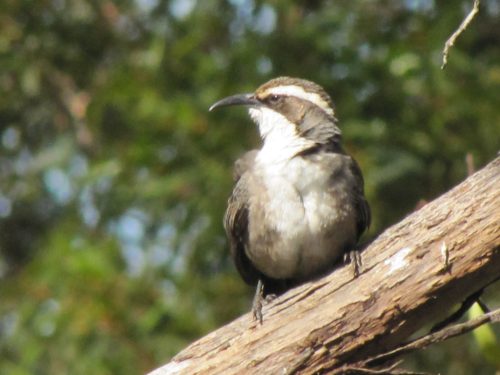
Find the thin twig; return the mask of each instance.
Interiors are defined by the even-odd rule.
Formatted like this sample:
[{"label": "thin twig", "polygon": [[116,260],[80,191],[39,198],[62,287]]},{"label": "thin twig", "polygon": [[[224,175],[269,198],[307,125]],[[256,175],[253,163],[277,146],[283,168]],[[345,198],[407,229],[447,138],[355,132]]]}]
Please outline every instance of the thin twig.
[{"label": "thin twig", "polygon": [[426,373],[409,371],[396,369],[391,371],[385,369],[377,370],[373,370],[366,368],[348,367],[344,367],[342,374],[362,375],[366,374],[367,375],[431,375],[433,374]]},{"label": "thin twig", "polygon": [[470,309],[472,305],[478,301],[484,290],[485,289],[480,289],[480,290],[467,297],[462,304],[458,310],[450,316],[436,324],[432,327],[430,332],[432,333],[440,331],[445,327],[452,323],[456,322],[458,320]]},{"label": "thin twig", "polygon": [[358,374],[392,374],[397,375],[421,374],[396,368],[401,362],[399,361],[385,368],[376,368],[382,364],[391,361],[400,356],[419,349],[423,349],[432,344],[444,341],[451,338],[467,333],[484,324],[489,323],[500,323],[500,308],[476,318],[463,323],[444,328],[437,332],[435,332],[414,340],[395,349],[385,353],[377,355],[352,365],[346,365],[339,368],[332,372],[332,374],[343,374],[347,373]]},{"label": "thin twig", "polygon": [[447,60],[450,48],[454,45],[455,42],[458,37],[468,26],[478,12],[479,10],[480,0],[474,0],[473,7],[469,13],[452,35],[448,39],[445,44],[443,51],[443,59],[441,69],[445,69],[444,68],[447,63]]},{"label": "thin twig", "polygon": [[357,374],[361,375],[364,374],[377,375],[381,374],[386,375],[432,375],[427,373],[407,371],[407,370],[397,368],[401,363],[403,361],[398,361],[393,364],[387,367],[377,369],[373,369],[362,367],[350,366],[346,366],[341,368],[337,371],[333,372],[333,374]]},{"label": "thin twig", "polygon": [[471,152],[467,152],[465,160],[466,162],[467,171],[467,175],[470,176],[475,172],[475,168],[474,157],[472,153]]},{"label": "thin twig", "polygon": [[385,362],[399,356],[419,349],[423,349],[432,344],[444,341],[451,338],[467,333],[484,324],[489,323],[496,323],[500,322],[500,308],[472,320],[445,328],[440,331],[432,333],[410,342],[390,351],[373,357],[363,362],[366,365],[372,365]]},{"label": "thin twig", "polygon": [[478,304],[483,312],[484,313],[489,313],[491,311],[487,305],[479,298],[477,301]]}]

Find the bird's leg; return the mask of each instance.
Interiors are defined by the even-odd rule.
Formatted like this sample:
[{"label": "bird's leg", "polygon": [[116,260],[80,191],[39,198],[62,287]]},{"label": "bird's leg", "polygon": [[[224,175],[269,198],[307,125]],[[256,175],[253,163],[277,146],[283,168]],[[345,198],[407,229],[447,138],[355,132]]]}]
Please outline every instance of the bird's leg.
[{"label": "bird's leg", "polygon": [[353,249],[344,254],[344,262],[350,262],[353,268],[353,274],[355,278],[359,275],[362,264],[362,262],[361,255],[359,250]]},{"label": "bird's leg", "polygon": [[264,285],[261,279],[259,279],[257,285],[255,294],[252,305],[252,312],[254,319],[259,321],[260,324],[264,323],[263,322],[262,309],[262,305],[264,298]]}]

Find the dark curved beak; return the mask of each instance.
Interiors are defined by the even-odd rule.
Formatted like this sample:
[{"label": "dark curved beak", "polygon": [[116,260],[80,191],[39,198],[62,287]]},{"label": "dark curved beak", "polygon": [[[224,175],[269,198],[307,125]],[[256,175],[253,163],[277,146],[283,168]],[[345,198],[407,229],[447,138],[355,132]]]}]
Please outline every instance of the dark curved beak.
[{"label": "dark curved beak", "polygon": [[236,95],[230,96],[220,100],[213,104],[209,109],[210,112],[215,109],[220,107],[237,105],[256,106],[262,104],[255,97],[253,94],[238,94]]}]

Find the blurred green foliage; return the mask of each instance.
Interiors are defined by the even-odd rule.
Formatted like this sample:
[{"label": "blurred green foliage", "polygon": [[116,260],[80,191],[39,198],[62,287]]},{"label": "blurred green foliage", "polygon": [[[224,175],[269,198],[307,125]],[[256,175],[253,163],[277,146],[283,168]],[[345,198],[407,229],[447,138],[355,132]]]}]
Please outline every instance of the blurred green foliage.
[{"label": "blurred green foliage", "polygon": [[[432,199],[466,177],[465,154],[471,152],[478,167],[494,157],[500,146],[500,4],[494,0],[482,1],[480,13],[452,50],[446,70],[440,70],[442,45],[473,4],[469,1],[436,2],[429,0],[335,2],[331,1],[187,0],[3,0],[0,9],[0,374],[137,374],[159,366],[189,342],[248,310],[250,291],[237,276],[228,257],[221,219],[231,184],[231,166],[237,155],[258,144],[257,133],[243,111],[206,112],[209,105],[225,95],[250,91],[273,76],[290,75],[310,79],[324,86],[335,101],[347,148],[362,165],[374,218],[372,236],[411,211],[420,199]],[[447,344],[409,358],[416,368],[458,374],[493,372],[469,336],[458,345]]]}]

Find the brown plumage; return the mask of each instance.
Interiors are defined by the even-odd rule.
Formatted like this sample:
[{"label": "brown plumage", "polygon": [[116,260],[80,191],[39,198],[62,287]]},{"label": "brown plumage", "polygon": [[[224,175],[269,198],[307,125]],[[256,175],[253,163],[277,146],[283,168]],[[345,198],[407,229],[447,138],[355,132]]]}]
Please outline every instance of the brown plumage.
[{"label": "brown plumage", "polygon": [[370,223],[370,210],[364,194],[362,173],[354,159],[345,153],[341,145],[341,137],[331,99],[321,87],[312,82],[295,78],[281,77],[270,81],[258,88],[254,94],[236,95],[217,102],[211,109],[222,106],[239,104],[249,106],[251,116],[257,124],[263,140],[263,149],[250,151],[235,163],[235,187],[229,200],[224,220],[224,225],[229,241],[231,253],[237,268],[246,283],[258,286],[253,308],[254,316],[262,322],[262,296],[269,294],[280,293],[292,286],[315,277],[327,271],[345,255],[353,251],[358,240]]}]

